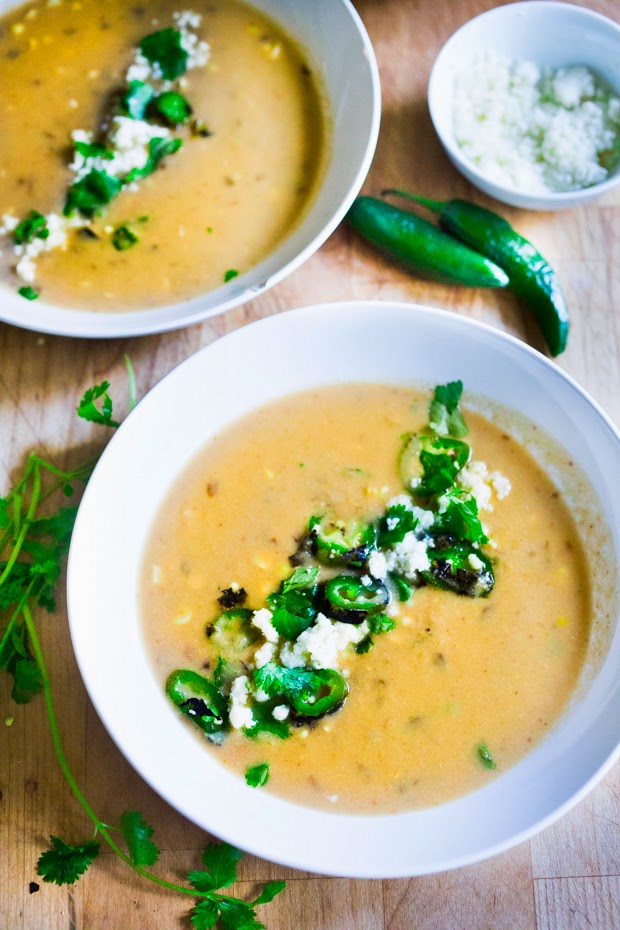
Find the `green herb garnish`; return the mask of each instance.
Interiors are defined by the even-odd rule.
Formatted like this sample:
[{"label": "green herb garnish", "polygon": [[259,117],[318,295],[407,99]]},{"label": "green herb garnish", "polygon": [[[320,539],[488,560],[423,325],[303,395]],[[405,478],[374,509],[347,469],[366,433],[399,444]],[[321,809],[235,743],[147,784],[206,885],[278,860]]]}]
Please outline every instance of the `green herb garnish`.
[{"label": "green herb garnish", "polygon": [[149,84],[145,82],[137,80],[133,80],[129,84],[126,92],[121,99],[119,107],[121,114],[125,115],[136,120],[142,120],[145,115],[147,107],[156,95],[154,88]]},{"label": "green herb garnish", "polygon": [[488,542],[488,538],[483,529],[479,518],[477,502],[473,496],[461,491],[455,491],[449,490],[442,499],[442,506],[433,526],[433,532],[442,533],[478,544],[484,544]]},{"label": "green herb garnish", "polygon": [[38,299],[39,295],[39,292],[29,286],[23,286],[18,289],[18,294],[26,299],[30,301]]},{"label": "green herb garnish", "polygon": [[279,696],[279,695],[304,697],[312,694],[320,688],[321,680],[313,671],[300,668],[288,668],[277,666],[274,662],[269,662],[254,672],[254,681],[259,688],[271,696]]},{"label": "green herb garnish", "polygon": [[16,244],[28,244],[35,238],[45,239],[49,237],[49,232],[46,217],[37,211],[31,210],[26,218],[16,226],[12,233],[13,242]]},{"label": "green herb garnish", "polygon": [[192,108],[187,99],[183,95],[170,91],[161,94],[154,100],[153,105],[154,110],[171,126],[175,126],[183,124],[192,115]]},{"label": "green herb garnish", "polygon": [[234,269],[228,269],[224,274],[224,283],[228,283],[231,280],[235,278],[239,275],[239,271]]},{"label": "green herb garnish", "polygon": [[[110,386],[109,382],[105,381],[98,385],[96,385],[86,391],[81,400],[76,412],[82,418],[88,421],[114,428],[118,427],[119,423],[112,419],[113,403],[107,391]],[[95,401],[101,400],[101,407],[97,408]]]},{"label": "green herb garnish", "polygon": [[381,519],[379,525],[378,548],[388,548],[394,546],[403,541],[406,535],[416,529],[418,522],[411,509],[401,504],[390,506],[386,513]]},{"label": "green herb garnish", "polygon": [[182,147],[183,143],[181,139],[169,139],[161,137],[156,137],[149,140],[149,154],[145,165],[141,168],[135,168],[125,177],[125,182],[129,183],[135,180],[147,177],[155,171],[163,158],[174,153]]},{"label": "green herb garnish", "polygon": [[108,149],[104,145],[97,143],[88,143],[80,141],[74,141],[75,150],[86,159],[98,157],[108,160],[112,160],[114,157],[114,152]]},{"label": "green herb garnish", "polygon": [[396,591],[399,602],[406,602],[410,600],[413,594],[413,588],[411,584],[404,579],[391,573],[390,577]]},{"label": "green herb garnish", "polygon": [[98,169],[92,169],[89,173],[71,186],[68,191],[66,203],[63,211],[65,216],[70,216],[78,211],[89,217],[100,211],[101,207],[110,203],[120,192],[122,185],[121,180],[115,176],[110,175],[106,172]]},{"label": "green herb garnish", "polygon": [[395,628],[396,624],[393,619],[381,614],[368,617],[368,624],[371,633],[377,635],[381,633],[392,631]]},{"label": "green herb garnish", "polygon": [[294,639],[310,626],[318,613],[318,609],[315,603],[317,588],[316,580],[318,575],[318,568],[310,568],[298,567],[292,576],[282,582],[278,591],[270,595],[267,600],[269,608],[273,611],[272,624],[279,634],[288,639]]},{"label": "green herb garnish", "polygon": [[284,580],[281,584],[281,591],[284,595],[293,590],[300,588],[305,588],[315,584],[319,571],[318,567],[298,567],[289,578]]},{"label": "green herb garnish", "polygon": [[435,387],[434,395],[429,407],[429,423],[432,429],[442,435],[450,435],[458,439],[468,434],[468,428],[458,406],[462,395],[463,387],[463,382],[459,380]]},{"label": "green herb garnish", "polygon": [[158,66],[162,77],[167,80],[174,80],[184,74],[187,68],[188,53],[182,43],[182,35],[177,29],[167,28],[144,37],[140,43],[140,50],[148,61]]},{"label": "green herb garnish", "polygon": [[484,767],[490,770],[496,770],[496,764],[486,744],[480,743],[476,749],[477,755]]},{"label": "green herb garnish", "polygon": [[268,763],[261,763],[247,768],[245,775],[246,783],[252,787],[261,787],[268,783],[270,771],[269,772],[270,767]]},{"label": "green herb garnish", "polygon": [[59,885],[72,884],[85,872],[99,854],[100,846],[99,842],[91,841],[81,845],[69,845],[57,836],[51,836],[50,840],[52,848],[42,853],[38,860],[37,869],[38,873],[45,881]]},{"label": "green herb garnish", "polygon": [[112,243],[115,249],[119,251],[124,251],[132,247],[140,241],[138,236],[127,225],[123,225],[116,228],[112,237]]},{"label": "green herb garnish", "polygon": [[[94,836],[82,843],[71,844],[57,836],[50,837],[50,847],[39,856],[37,871],[44,881],[61,885],[74,883],[89,867],[99,854],[101,841],[139,875],[163,888],[198,899],[189,914],[194,930],[211,930],[219,919],[222,930],[260,930],[264,925],[257,920],[255,908],[272,900],[285,886],[285,882],[268,882],[255,900],[246,902],[220,892],[237,880],[237,864],[243,853],[225,843],[208,845],[203,854],[204,870],[189,872],[186,886],[162,879],[148,870],[159,858],[159,850],[153,839],[154,829],[137,810],[122,813],[118,827],[111,827],[99,818],[83,794],[71,771],[63,747],[50,682],[33,612],[37,604],[53,611],[55,589],[60,578],[63,560],[68,548],[77,507],[61,507],[46,516],[39,516],[40,506],[45,500],[47,512],[53,494],[61,491],[67,496],[73,495],[76,485],[87,481],[97,460],[89,461],[70,472],[65,472],[31,452],[22,475],[5,497],[0,497],[0,666],[13,677],[13,699],[24,704],[43,692],[55,753],[66,781],[94,827]],[[79,408],[83,418],[111,426],[112,403],[107,394],[107,381],[85,393]],[[105,404],[104,414],[90,403],[103,395]],[[123,837],[126,850],[120,844],[119,836]],[[133,380],[133,372],[128,362],[128,369]],[[135,400],[131,386],[131,404]]]}]

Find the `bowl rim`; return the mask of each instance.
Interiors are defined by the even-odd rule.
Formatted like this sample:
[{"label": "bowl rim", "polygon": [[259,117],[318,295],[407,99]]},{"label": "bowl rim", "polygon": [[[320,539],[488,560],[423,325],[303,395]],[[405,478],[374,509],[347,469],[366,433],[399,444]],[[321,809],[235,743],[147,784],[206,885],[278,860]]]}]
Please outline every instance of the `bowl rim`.
[{"label": "bowl rim", "polygon": [[[339,226],[360,190],[369,171],[377,145],[381,118],[381,86],[379,68],[372,42],[361,17],[350,0],[334,0],[349,16],[352,32],[360,42],[361,57],[367,66],[371,90],[369,118],[362,156],[351,183],[340,195],[335,209],[331,208],[330,218],[292,257],[270,274],[262,270],[299,230],[311,212],[331,168],[334,152],[329,152],[324,172],[299,224],[293,227],[267,256],[228,284],[205,291],[188,300],[137,310],[114,312],[90,311],[47,303],[43,300],[29,302],[20,297],[4,284],[0,284],[0,321],[26,330],[65,337],[96,339],[126,338],[174,331],[212,318],[258,297],[295,271],[317,251]],[[212,305],[209,299],[220,292],[223,297]],[[176,310],[171,318],[159,318],[172,309]],[[199,309],[204,301],[210,304],[206,309]],[[29,319],[29,312],[35,314],[34,319]],[[50,310],[51,322],[45,315]]]},{"label": "bowl rim", "polygon": [[[105,482],[110,460],[149,407],[163,400],[182,372],[201,365],[215,345],[233,349],[236,341],[251,339],[259,331],[277,334],[278,327],[307,317],[314,322],[321,316],[328,321],[338,314],[351,317],[364,310],[371,314],[406,315],[411,323],[413,315],[418,321],[431,320],[439,327],[451,326],[462,332],[473,331],[499,346],[504,345],[526,355],[535,367],[546,370],[546,377],[562,382],[573,396],[578,395],[602,425],[620,451],[620,432],[600,407],[577,382],[545,357],[516,338],[484,323],[427,306],[389,301],[344,301],[307,307],[265,318],[234,331],[199,351],[171,371],[148,393],[124,422],[104,451],[88,485],[77,518],[69,559],[67,582],[67,601],[72,642],[84,684],[100,718],[123,755],[153,789],[179,812],[203,828],[254,854],[285,865],[325,874],[365,878],[391,878],[432,873],[475,863],[509,849],[535,835],[569,810],[591,790],[620,756],[620,733],[614,733],[614,748],[563,803],[549,802],[550,810],[542,817],[533,812],[533,820],[527,827],[491,845],[480,846],[468,854],[416,866],[414,871],[406,861],[397,866],[368,860],[364,866],[328,861],[303,849],[296,854],[278,852],[278,841],[272,849],[268,841],[242,835],[210,811],[207,819],[197,814],[192,801],[162,782],[161,773],[146,764],[143,752],[116,731],[109,712],[92,680],[93,666],[88,654],[89,612],[81,602],[76,578],[93,563],[82,538],[88,536],[88,528],[100,483]],[[401,817],[408,818],[412,812],[362,818],[306,808],[278,798],[276,804],[288,810],[311,812],[313,819],[322,824],[331,818],[351,823],[356,820],[378,823]],[[274,797],[263,794],[259,806],[270,805]],[[187,464],[186,459],[178,465],[177,476]],[[181,730],[184,724],[178,719],[174,724]],[[317,383],[330,383],[334,380],[318,379]],[[155,503],[151,516],[155,515],[159,505]],[[448,802],[445,809],[458,802]],[[513,767],[502,777],[507,778]]]},{"label": "bowl rim", "polygon": [[[427,90],[429,112],[434,129],[442,145],[452,161],[474,185],[496,199],[514,206],[518,205],[525,209],[550,210],[574,205],[602,196],[620,183],[620,167],[601,182],[572,191],[551,191],[532,194],[522,189],[490,178],[465,156],[459,146],[444,131],[437,116],[437,87],[440,73],[445,64],[446,56],[462,37],[462,34],[474,29],[482,20],[497,19],[513,15],[521,10],[529,15],[536,15],[536,11],[550,10],[562,17],[569,16],[593,22],[597,21],[611,32],[615,32],[620,44],[620,24],[601,13],[582,6],[557,0],[521,0],[515,3],[504,3],[483,12],[464,23],[451,35],[438,52],[430,72]],[[535,206],[534,201],[544,202],[545,206]],[[495,188],[495,194],[488,191],[489,184]],[[508,199],[503,201],[504,193]],[[620,97],[620,86],[617,91]]]}]

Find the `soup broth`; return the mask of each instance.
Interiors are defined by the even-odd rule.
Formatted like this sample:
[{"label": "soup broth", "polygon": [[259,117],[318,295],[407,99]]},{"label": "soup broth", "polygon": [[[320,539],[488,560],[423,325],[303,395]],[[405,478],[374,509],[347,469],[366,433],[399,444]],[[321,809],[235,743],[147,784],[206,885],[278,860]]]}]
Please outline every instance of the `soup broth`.
[{"label": "soup broth", "polygon": [[[300,221],[316,187],[324,157],[324,109],[319,89],[299,47],[273,21],[239,0],[196,0],[191,9],[202,16],[196,35],[210,45],[209,62],[186,72],[178,88],[193,108],[194,133],[188,124],[172,132],[184,142],[180,150],[164,159],[154,173],[121,192],[85,230],[69,229],[66,249],[57,248],[38,257],[35,281],[28,281],[46,301],[87,310],[129,310],[185,300],[219,286],[266,258]],[[72,132],[78,129],[97,132],[115,110],[115,94],[123,86],[137,47],[144,36],[173,25],[173,13],[184,8],[167,0],[128,4],[122,0],[61,0],[57,3],[37,2],[19,8],[0,19],[0,136],[4,141],[0,155],[0,214],[22,219],[32,210],[61,215],[72,176],[67,167],[72,158]],[[25,283],[15,272],[13,248],[2,246],[0,277],[14,289]],[[138,241],[120,250],[113,245],[114,231],[126,225]]]},{"label": "soup broth", "polygon": [[[243,776],[248,766],[269,763],[268,790],[304,804],[353,812],[382,813],[437,804],[475,789],[516,762],[549,731],[569,701],[584,661],[590,626],[590,588],[586,563],[572,516],[549,477],[517,442],[486,418],[466,410],[472,456],[511,483],[511,492],[491,495],[492,510],[480,510],[496,581],[488,597],[464,597],[428,584],[391,610],[396,628],[373,637],[372,649],[362,654],[352,646],[340,653],[339,666],[349,686],[349,696],[338,712],[292,727],[288,740],[266,735],[253,740],[234,729],[220,745],[204,744],[218,760]],[[292,570],[289,560],[312,513],[334,512],[345,521],[379,519],[389,499],[404,492],[398,464],[403,435],[427,423],[428,395],[395,386],[350,385],[321,389],[280,400],[252,414],[215,437],[177,483],[156,520],[144,562],[142,605],[145,638],[162,686],[173,668],[192,668],[209,677],[216,667],[218,648],[212,625],[223,590],[242,586],[248,593],[247,605],[257,610]]]}]

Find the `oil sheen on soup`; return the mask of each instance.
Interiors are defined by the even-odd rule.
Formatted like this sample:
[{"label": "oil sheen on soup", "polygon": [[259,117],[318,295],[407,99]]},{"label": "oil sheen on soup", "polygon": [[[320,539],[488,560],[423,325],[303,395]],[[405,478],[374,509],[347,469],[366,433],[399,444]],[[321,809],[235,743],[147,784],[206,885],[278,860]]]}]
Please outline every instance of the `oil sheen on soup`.
[{"label": "oil sheen on soup", "polygon": [[[576,686],[588,643],[591,605],[587,565],[571,514],[549,477],[527,452],[499,426],[465,408],[468,433],[458,439],[428,428],[429,393],[382,385],[343,385],[300,394],[266,406],[216,436],[176,484],[156,519],[145,557],[142,584],[143,633],[163,688],[174,670],[191,670],[219,684],[230,719],[215,739],[193,726],[205,749],[240,776],[260,765],[269,780],[260,788],[308,805],[353,812],[390,812],[440,803],[480,787],[520,759],[553,726]],[[346,684],[347,700],[329,708],[331,683],[304,692],[305,676],[327,666]],[[190,725],[207,708],[190,702],[183,707]],[[314,597],[314,619],[289,619]],[[338,596],[329,604],[330,579],[352,578],[352,587],[332,585]],[[354,609],[377,602],[361,625]],[[413,479],[405,475],[411,455],[417,456]],[[448,477],[442,476],[435,454],[443,454]],[[342,555],[346,535],[355,552]],[[312,716],[319,705],[333,712]],[[390,590],[388,604],[381,594],[381,585]]]},{"label": "oil sheen on soup", "polygon": [[[180,7],[171,0],[127,3],[122,0],[60,0],[23,5],[0,20],[0,136],[4,141],[0,155],[0,278],[13,289],[27,289],[49,302],[82,309],[110,311],[144,308],[189,299],[219,286],[251,268],[271,253],[300,221],[312,197],[322,170],[326,119],[322,95],[300,48],[273,21],[240,0],[198,0]],[[33,212],[47,218],[47,227],[26,231],[17,226]],[[158,34],[147,49],[154,62],[136,54],[143,38]],[[83,185],[72,202],[67,193],[74,184]],[[151,150],[151,138],[164,139]],[[68,203],[72,217],[62,215]]]}]

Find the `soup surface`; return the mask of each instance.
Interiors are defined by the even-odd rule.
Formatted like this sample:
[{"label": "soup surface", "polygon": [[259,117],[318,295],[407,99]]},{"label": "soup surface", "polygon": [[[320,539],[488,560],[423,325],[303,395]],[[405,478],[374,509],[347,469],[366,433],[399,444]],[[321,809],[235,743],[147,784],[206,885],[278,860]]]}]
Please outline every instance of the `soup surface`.
[{"label": "soup surface", "polygon": [[[35,279],[22,279],[15,273],[16,255],[4,240],[0,262],[0,277],[15,290],[26,283],[49,302],[90,310],[129,310],[183,300],[218,286],[264,259],[302,218],[320,174],[324,150],[324,115],[318,88],[299,48],[275,23],[239,0],[195,0],[190,8],[202,17],[194,33],[211,47],[209,60],[173,83],[193,108],[192,119],[167,131],[184,143],[178,152],[168,155],[151,175],[123,189],[85,229],[69,229],[66,247],[48,251],[37,258]],[[94,133],[95,140],[115,109],[137,47],[144,36],[174,26],[173,13],[185,8],[168,0],[128,3],[123,0],[62,0],[31,3],[0,19],[0,136],[4,141],[0,153],[0,215],[23,219],[32,210],[61,216],[73,175],[67,166],[72,161],[72,134],[76,129]],[[124,225],[138,241],[125,237],[120,249],[114,247],[114,231]]]},{"label": "soup surface", "polygon": [[[416,588],[406,603],[394,598],[386,612],[394,620],[394,630],[371,636],[374,644],[365,652],[354,644],[339,652],[338,667],[348,683],[349,697],[337,712],[291,727],[287,740],[264,734],[253,740],[234,728],[219,746],[204,740],[217,759],[243,776],[248,767],[269,763],[268,790],[309,805],[354,812],[388,812],[436,804],[475,789],[519,760],[552,726],[574,690],[589,642],[590,588],[585,559],[571,514],[547,474],[507,433],[480,415],[465,411],[473,460],[488,465],[486,483],[475,488],[484,529],[491,540],[478,550],[491,558],[496,584],[487,596],[463,596],[430,584]],[[293,569],[289,560],[312,514],[331,513],[344,520],[375,520],[386,512],[387,501],[405,490],[398,462],[404,434],[424,427],[428,419],[428,394],[402,388],[376,385],[343,385],[300,394],[266,406],[216,436],[180,479],[158,515],[145,558],[142,591],[144,633],[161,685],[174,669],[190,669],[212,676],[222,640],[213,627],[223,589],[242,587],[248,592],[247,606],[258,610]],[[253,662],[246,659],[245,673],[251,680]],[[344,569],[326,567],[327,577]]]}]

